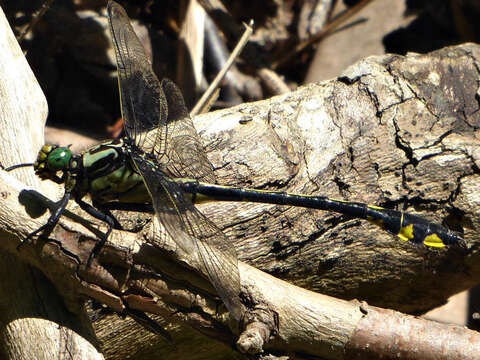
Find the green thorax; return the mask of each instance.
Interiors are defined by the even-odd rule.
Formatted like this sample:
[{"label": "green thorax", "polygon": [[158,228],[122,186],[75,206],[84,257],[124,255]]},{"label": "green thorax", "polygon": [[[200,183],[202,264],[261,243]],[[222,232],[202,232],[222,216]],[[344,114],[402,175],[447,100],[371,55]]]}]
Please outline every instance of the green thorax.
[{"label": "green thorax", "polygon": [[89,149],[80,155],[83,166],[83,176],[79,177],[76,190],[78,193],[83,194],[89,193],[94,201],[101,203],[113,201],[132,203],[151,203],[150,196],[144,184],[142,177],[135,169],[135,167],[123,140],[115,140],[97,145]]}]

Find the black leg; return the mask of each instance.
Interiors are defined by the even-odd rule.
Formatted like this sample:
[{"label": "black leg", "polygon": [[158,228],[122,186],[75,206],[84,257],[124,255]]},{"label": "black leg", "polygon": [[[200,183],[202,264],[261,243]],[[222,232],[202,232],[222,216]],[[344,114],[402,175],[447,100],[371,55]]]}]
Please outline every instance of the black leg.
[{"label": "black leg", "polygon": [[173,339],[169,332],[165,329],[157,322],[151,318],[143,312],[137,310],[126,308],[125,310],[126,314],[130,315],[132,318],[152,333],[157,334],[162,336],[171,344],[173,344]]},{"label": "black leg", "polygon": [[105,234],[101,237],[99,242],[95,245],[88,259],[87,263],[87,267],[90,266],[93,259],[97,255],[104,245],[110,234],[115,225],[116,220],[110,215],[102,212],[97,209],[91,205],[78,198],[74,200],[79,204],[82,209],[92,216],[108,224],[108,228]]},{"label": "black leg", "polygon": [[17,250],[20,250],[21,247],[31,239],[38,234],[43,233],[43,235],[48,236],[58,222],[60,217],[63,213],[70,199],[71,195],[71,191],[66,191],[64,195],[60,201],[59,200],[58,206],[54,213],[50,216],[46,224],[45,224],[38,229],[31,233],[17,246]]},{"label": "black leg", "polygon": [[119,230],[123,230],[123,228],[122,226],[111,212],[110,210],[115,210],[104,204],[100,204],[94,201],[92,203],[93,207],[97,209],[109,217],[113,219],[114,223],[114,224],[113,228]]}]

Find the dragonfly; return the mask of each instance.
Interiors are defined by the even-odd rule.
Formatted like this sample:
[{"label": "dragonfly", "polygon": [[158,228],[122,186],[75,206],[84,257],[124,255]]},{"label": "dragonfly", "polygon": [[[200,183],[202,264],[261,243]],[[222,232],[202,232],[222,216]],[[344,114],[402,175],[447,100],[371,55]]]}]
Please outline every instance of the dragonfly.
[{"label": "dragonfly", "polygon": [[[87,213],[107,224],[107,230],[92,250],[88,264],[94,259],[107,240],[113,228],[119,227],[110,210],[123,208],[131,210],[133,205],[151,204],[158,219],[180,250],[187,254],[194,263],[190,264],[208,278],[234,318],[240,319],[244,307],[240,300],[240,280],[236,252],[223,232],[194,206],[190,198],[173,179],[188,177],[210,182],[215,181],[212,165],[207,158],[180,91],[174,83],[167,79],[159,81],[151,66],[140,41],[133,30],[125,10],[113,0],[107,6],[110,31],[116,55],[121,108],[126,136],[99,144],[79,154],[73,154],[68,147],[46,144],[40,149],[35,163],[15,165],[5,170],[11,170],[24,166],[33,166],[35,173],[43,180],[50,180],[65,186],[65,192],[46,224],[28,235],[19,246],[38,235],[50,232],[58,222],[68,203],[72,198]],[[163,243],[163,239],[152,240],[154,246]],[[92,204],[82,200],[89,193]],[[115,201],[119,206],[111,205]]]},{"label": "dragonfly", "polygon": [[[67,147],[45,144],[39,152],[36,162],[12,166],[6,170],[32,165],[38,177],[65,185],[65,192],[56,209],[45,224],[27,236],[23,243],[44,232],[51,231],[60,218],[70,200],[75,200],[84,211],[107,224],[107,230],[92,250],[89,261],[95,257],[104,245],[113,228],[119,225],[109,211],[114,209],[152,211],[180,250],[193,256],[195,268],[208,278],[234,318],[240,319],[245,309],[240,299],[240,279],[236,252],[224,233],[193,205],[201,200],[258,202],[333,211],[354,218],[365,219],[408,242],[434,247],[457,245],[463,246],[465,242],[461,234],[414,214],[363,203],[337,200],[322,196],[242,188],[215,184],[214,168],[207,157],[178,87],[168,79],[158,80],[123,8],[112,0],[107,7],[112,40],[116,55],[121,108],[126,136],[102,143],[76,155]],[[82,200],[89,193],[92,205]],[[151,244],[160,246],[160,239],[153,239]]]}]

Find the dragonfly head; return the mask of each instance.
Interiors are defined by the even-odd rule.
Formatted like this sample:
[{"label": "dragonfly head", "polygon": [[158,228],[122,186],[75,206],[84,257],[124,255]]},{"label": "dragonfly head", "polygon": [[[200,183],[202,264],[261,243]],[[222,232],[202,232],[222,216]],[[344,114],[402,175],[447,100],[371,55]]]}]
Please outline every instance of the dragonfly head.
[{"label": "dragonfly head", "polygon": [[67,147],[60,147],[56,145],[45,144],[40,150],[38,154],[36,162],[33,165],[36,175],[43,179],[51,179],[58,178],[56,174],[59,171],[63,171],[68,170],[72,156],[71,150]]}]

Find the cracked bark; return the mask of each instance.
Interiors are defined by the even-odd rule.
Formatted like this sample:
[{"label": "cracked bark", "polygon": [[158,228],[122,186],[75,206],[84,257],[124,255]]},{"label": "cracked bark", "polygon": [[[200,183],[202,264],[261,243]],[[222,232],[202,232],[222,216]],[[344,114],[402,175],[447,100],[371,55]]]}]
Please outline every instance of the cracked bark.
[{"label": "cracked bark", "polygon": [[[347,299],[359,298],[373,304],[412,313],[420,313],[443,303],[450,295],[478,284],[477,238],[478,234],[477,165],[479,48],[473,44],[424,55],[372,57],[357,63],[336,80],[308,86],[286,95],[198,117],[195,122],[206,144],[220,183],[303,193],[312,193],[403,208],[465,231],[469,252],[454,249],[429,250],[406,244],[364,222],[325,212],[257,204],[212,203],[198,207],[228,234],[237,249],[241,260],[305,288]],[[61,292],[69,308],[77,312],[83,307],[78,298],[91,297],[119,312],[128,307],[160,315],[175,325],[168,328],[174,335],[176,348],[114,316],[97,321],[97,335],[103,340],[105,353],[110,359],[145,358],[162,353],[163,357],[218,358],[231,355],[239,325],[230,323],[212,289],[205,280],[175,261],[171,243],[163,252],[145,245],[143,237],[154,236],[146,229],[138,235],[115,231],[109,245],[95,266],[89,269],[79,266],[77,259],[86,259],[95,240],[81,227],[65,219],[50,237],[55,240],[46,244],[41,241],[17,253],[14,248],[26,234],[44,222],[46,218],[32,219],[19,203],[18,191],[26,187],[2,171],[0,175],[2,194],[0,225],[3,237],[2,248],[40,268]],[[370,319],[375,325],[377,310],[356,304],[333,299],[288,285],[241,263],[242,289],[248,302],[256,306],[249,329],[260,324],[253,335],[268,338],[274,329],[279,333],[264,347],[268,351],[313,357],[342,358],[345,350],[360,353],[369,333],[360,333]],[[30,139],[39,129],[8,125],[2,121],[2,135],[10,141],[3,149],[2,163],[9,165],[21,161],[21,157],[33,160],[37,149]],[[464,360],[478,341],[473,333],[455,327]],[[7,131],[12,128],[25,131],[25,141]],[[34,184],[36,189],[49,193],[45,184]],[[278,317],[267,310],[273,306]],[[469,334],[472,342],[462,343]],[[435,327],[427,322],[426,331]],[[32,175],[24,170],[24,179]],[[411,318],[401,318],[410,325]]]},{"label": "cracked bark", "polygon": [[[62,298],[52,285],[38,269],[21,261],[3,246],[0,252],[0,275],[2,279],[0,287],[1,357],[5,359],[87,358],[92,359],[99,359],[103,358],[95,348],[95,335],[86,313],[70,313],[66,308]],[[0,117],[2,145],[3,149],[0,153],[0,162],[18,161],[28,153],[33,154],[35,148],[41,144],[42,136],[38,136],[39,130],[43,128],[47,110],[44,96],[20,49],[0,8],[0,67],[0,92],[1,96]],[[33,185],[39,183],[32,175],[24,172],[23,182]],[[28,134],[29,140],[19,144],[14,143],[23,136],[16,137],[19,133]],[[8,154],[7,149],[13,149],[19,145],[23,147],[22,151]],[[2,241],[12,237],[2,230]],[[11,218],[12,225],[17,226],[20,219]],[[3,187],[0,196],[7,196]]]}]

